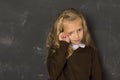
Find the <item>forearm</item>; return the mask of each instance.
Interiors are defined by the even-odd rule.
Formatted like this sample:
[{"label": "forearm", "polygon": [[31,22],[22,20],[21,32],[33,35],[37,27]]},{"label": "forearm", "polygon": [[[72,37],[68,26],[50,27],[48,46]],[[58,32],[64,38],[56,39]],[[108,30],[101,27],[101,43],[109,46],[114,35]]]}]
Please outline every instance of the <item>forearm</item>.
[{"label": "forearm", "polygon": [[[64,66],[66,62],[67,51],[69,44],[67,42],[61,41],[60,42],[60,46],[57,50],[56,48],[56,52],[51,56],[48,56],[47,62],[49,75],[50,75],[50,79],[53,80],[57,80],[58,76],[59,77],[63,70]],[[50,54],[50,53],[49,52],[49,54]]]}]

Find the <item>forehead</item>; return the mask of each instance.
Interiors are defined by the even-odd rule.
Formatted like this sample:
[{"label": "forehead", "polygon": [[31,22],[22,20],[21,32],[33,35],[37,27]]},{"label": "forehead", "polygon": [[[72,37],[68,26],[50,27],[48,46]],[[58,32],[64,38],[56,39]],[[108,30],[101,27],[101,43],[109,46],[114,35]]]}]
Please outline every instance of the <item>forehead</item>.
[{"label": "forehead", "polygon": [[65,32],[73,31],[77,29],[82,28],[82,22],[80,18],[79,18],[77,19],[76,19],[72,21],[64,20],[63,24],[64,28],[63,26]]}]

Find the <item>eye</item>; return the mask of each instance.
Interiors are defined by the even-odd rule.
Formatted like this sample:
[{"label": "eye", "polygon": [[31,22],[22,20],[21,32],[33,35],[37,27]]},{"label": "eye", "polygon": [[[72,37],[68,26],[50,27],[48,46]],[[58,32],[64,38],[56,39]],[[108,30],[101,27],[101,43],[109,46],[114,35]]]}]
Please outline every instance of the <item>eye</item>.
[{"label": "eye", "polygon": [[83,30],[81,29],[81,28],[77,30],[79,31]]},{"label": "eye", "polygon": [[70,32],[68,34],[70,35],[74,32]]}]

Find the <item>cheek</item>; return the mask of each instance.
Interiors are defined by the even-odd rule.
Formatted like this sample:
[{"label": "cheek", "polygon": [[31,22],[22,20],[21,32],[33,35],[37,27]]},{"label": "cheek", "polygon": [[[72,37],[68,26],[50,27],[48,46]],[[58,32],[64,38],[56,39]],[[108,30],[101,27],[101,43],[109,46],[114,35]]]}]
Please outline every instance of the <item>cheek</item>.
[{"label": "cheek", "polygon": [[83,31],[82,30],[79,34],[79,35],[82,39],[83,35]]},{"label": "cheek", "polygon": [[81,35],[82,38],[83,36],[83,30],[80,35]]},{"label": "cheek", "polygon": [[81,36],[83,36],[83,30],[81,33]]}]

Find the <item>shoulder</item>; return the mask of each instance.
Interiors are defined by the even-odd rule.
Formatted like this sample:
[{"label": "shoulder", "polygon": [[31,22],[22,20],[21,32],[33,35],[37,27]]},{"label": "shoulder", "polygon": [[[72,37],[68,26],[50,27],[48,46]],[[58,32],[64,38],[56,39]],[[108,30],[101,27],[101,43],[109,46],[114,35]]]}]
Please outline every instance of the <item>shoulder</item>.
[{"label": "shoulder", "polygon": [[61,53],[67,50],[69,46],[69,43],[68,43],[64,41],[59,41],[59,46],[55,46],[53,45],[49,47],[48,52],[48,56],[54,56],[52,55],[57,54],[57,52]]},{"label": "shoulder", "polygon": [[89,53],[93,54],[97,52],[97,49],[91,46],[86,46],[86,48],[89,52]]},{"label": "shoulder", "polygon": [[85,48],[93,51],[97,49],[91,46],[85,46]]}]

